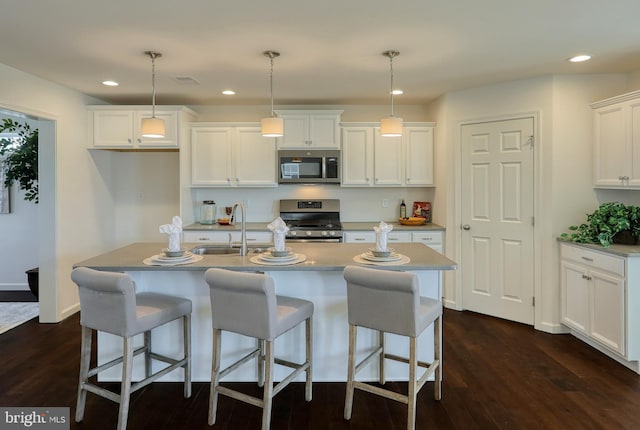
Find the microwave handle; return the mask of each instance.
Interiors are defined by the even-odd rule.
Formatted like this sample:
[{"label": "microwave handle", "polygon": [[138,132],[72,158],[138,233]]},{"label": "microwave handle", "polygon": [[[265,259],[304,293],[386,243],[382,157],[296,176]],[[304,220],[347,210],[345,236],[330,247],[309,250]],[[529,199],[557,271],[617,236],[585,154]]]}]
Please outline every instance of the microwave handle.
[{"label": "microwave handle", "polygon": [[327,160],[325,156],[322,157],[321,168],[321,175],[322,179],[326,179],[327,178],[327,174],[326,169]]}]

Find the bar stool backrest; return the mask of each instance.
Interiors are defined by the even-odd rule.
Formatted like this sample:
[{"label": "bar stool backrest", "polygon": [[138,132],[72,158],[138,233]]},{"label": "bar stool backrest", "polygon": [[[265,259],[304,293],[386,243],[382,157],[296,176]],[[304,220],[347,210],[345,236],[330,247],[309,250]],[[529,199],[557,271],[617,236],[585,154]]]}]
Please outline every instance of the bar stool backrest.
[{"label": "bar stool backrest", "polygon": [[136,313],[136,301],[134,281],[127,275],[122,273],[106,272],[83,267],[72,270],[71,279],[78,285],[81,311],[81,325],[89,328],[127,337],[135,330],[137,318]]},{"label": "bar stool backrest", "polygon": [[350,324],[407,336],[415,336],[419,334],[417,318],[420,304],[419,284],[417,276],[410,273],[366,268],[355,266],[347,266],[344,271],[344,277],[347,282],[348,310],[348,319]]},{"label": "bar stool backrest", "polygon": [[265,274],[237,272],[220,269],[208,269],[205,275],[205,280],[209,284],[212,307],[212,322],[213,328],[233,332],[260,339],[274,339],[277,335],[277,316],[278,308],[273,279]]}]

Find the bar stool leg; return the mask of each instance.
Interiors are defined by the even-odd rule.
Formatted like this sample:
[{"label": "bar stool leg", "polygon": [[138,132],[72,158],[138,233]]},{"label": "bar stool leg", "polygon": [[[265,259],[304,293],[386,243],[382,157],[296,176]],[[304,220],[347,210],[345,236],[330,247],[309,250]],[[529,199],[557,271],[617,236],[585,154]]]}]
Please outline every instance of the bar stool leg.
[{"label": "bar stool leg", "polygon": [[189,314],[184,316],[182,320],[183,328],[183,334],[184,356],[187,360],[184,369],[185,382],[184,391],[184,398],[191,398],[191,363],[192,359],[191,354],[191,315]]},{"label": "bar stool leg", "polygon": [[408,407],[407,430],[415,430],[416,414],[416,406],[417,378],[416,380],[417,372],[416,337],[409,337],[409,345],[410,349],[409,366],[408,395]]},{"label": "bar stool leg", "polygon": [[76,422],[80,422],[83,420],[87,390],[83,387],[88,378],[88,373],[90,366],[92,343],[92,329],[82,326],[81,349],[81,355],[80,368],[78,392],[75,418]]},{"label": "bar stool leg", "polygon": [[208,425],[214,425],[216,420],[218,397],[217,389],[219,382],[220,361],[221,343],[221,329],[213,329],[213,335],[212,339],[213,343],[213,349],[212,366],[211,379],[209,403],[209,408]]},{"label": "bar stool leg", "polygon": [[308,402],[312,400],[312,352],[313,340],[312,319],[310,316],[305,322],[306,356],[306,361],[309,365],[306,370],[306,385],[305,400]]},{"label": "bar stool leg", "polygon": [[125,430],[126,428],[128,416],[131,387],[132,373],[133,351],[134,351],[133,338],[127,337],[123,337],[123,352],[122,375],[119,415],[117,430]]},{"label": "bar stool leg", "polygon": [[262,430],[269,430],[270,426],[271,412],[273,393],[273,369],[274,365],[273,346],[273,341],[267,340],[265,342],[265,378],[263,402]]},{"label": "bar stool leg", "polygon": [[379,359],[379,384],[384,385],[386,381],[385,372],[385,362],[384,358],[385,350],[385,331],[378,331],[379,341],[379,345],[381,348]]},{"label": "bar stool leg", "polygon": [[258,384],[259,388],[264,386],[264,368],[265,364],[264,347],[264,341],[260,339],[256,339],[257,344],[257,348],[259,352],[257,359]]},{"label": "bar stool leg", "polygon": [[151,330],[143,333],[144,343],[144,356],[145,374],[145,378],[150,377],[152,369],[152,361],[150,356],[151,348]]},{"label": "bar stool leg", "polygon": [[355,360],[355,354],[357,339],[357,328],[355,325],[349,324],[349,344],[348,367],[346,394],[344,416],[347,420],[351,419],[353,402],[354,388]]},{"label": "bar stool leg", "polygon": [[434,382],[434,395],[436,400],[441,400],[441,396],[442,368],[442,315],[435,320],[434,327],[434,360],[438,360],[438,365],[435,371]]}]

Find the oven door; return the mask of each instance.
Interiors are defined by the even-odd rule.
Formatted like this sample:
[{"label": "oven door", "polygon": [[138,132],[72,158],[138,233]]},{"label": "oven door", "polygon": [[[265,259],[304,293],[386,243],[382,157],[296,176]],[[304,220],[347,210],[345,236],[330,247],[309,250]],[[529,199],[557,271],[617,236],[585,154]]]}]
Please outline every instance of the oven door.
[{"label": "oven door", "polygon": [[299,238],[295,237],[297,238],[287,238],[286,241],[288,243],[314,242],[318,243],[322,242],[323,243],[339,243],[343,242],[341,237],[324,238],[325,237],[319,238]]}]

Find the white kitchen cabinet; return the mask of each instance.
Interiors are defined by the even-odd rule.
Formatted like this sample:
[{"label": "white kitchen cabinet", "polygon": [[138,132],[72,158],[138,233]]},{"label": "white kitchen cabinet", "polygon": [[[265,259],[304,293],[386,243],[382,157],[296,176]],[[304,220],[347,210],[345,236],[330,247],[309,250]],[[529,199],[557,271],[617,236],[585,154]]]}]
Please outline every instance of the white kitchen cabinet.
[{"label": "white kitchen cabinet", "polygon": [[561,322],[572,330],[572,333],[638,372],[639,370],[637,361],[640,357],[640,329],[638,325],[640,310],[640,292],[637,287],[640,280],[640,262],[638,258],[624,257],[570,243],[560,243]]},{"label": "white kitchen cabinet", "polygon": [[276,152],[274,139],[261,136],[259,127],[248,127],[214,126],[207,124],[197,124],[191,126],[191,185],[196,186],[221,187],[277,187],[276,170]]},{"label": "white kitchen cabinet", "polygon": [[594,110],[594,185],[597,188],[640,189],[640,91],[638,91],[590,104]]},{"label": "white kitchen cabinet", "polygon": [[342,127],[342,186],[347,187],[375,186],[380,187],[421,186],[433,186],[433,126],[410,126],[403,128],[403,137],[381,137],[379,128],[369,123],[352,123]]},{"label": "white kitchen cabinet", "polygon": [[188,126],[188,122],[195,118],[195,113],[185,107],[173,106],[166,106],[156,107],[156,117],[165,120],[165,138],[144,138],[141,134],[141,123],[143,118],[149,118],[153,115],[151,109],[147,106],[88,106],[89,135],[90,147],[96,149],[131,150],[160,149],[177,149],[185,138],[184,131]]},{"label": "white kitchen cabinet", "polygon": [[[443,232],[441,231],[418,232],[404,231],[391,231],[388,235],[388,244],[390,245],[394,243],[404,243],[419,242],[424,244],[441,253],[443,250]],[[375,231],[345,231],[343,234],[343,239],[345,243],[375,243],[376,241]]]},{"label": "white kitchen cabinet", "polygon": [[340,118],[343,111],[339,110],[287,111],[281,110],[276,112],[279,117],[283,119],[284,123],[284,136],[278,139],[278,149],[340,149]]},{"label": "white kitchen cabinet", "polygon": [[[183,231],[183,242],[188,243],[200,243],[224,245],[228,245],[230,242],[235,244],[241,241],[241,230],[223,231],[197,230]],[[248,231],[246,234],[248,245],[256,244],[265,245],[272,244],[273,242],[272,232],[264,232]]]}]

